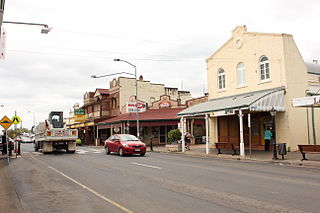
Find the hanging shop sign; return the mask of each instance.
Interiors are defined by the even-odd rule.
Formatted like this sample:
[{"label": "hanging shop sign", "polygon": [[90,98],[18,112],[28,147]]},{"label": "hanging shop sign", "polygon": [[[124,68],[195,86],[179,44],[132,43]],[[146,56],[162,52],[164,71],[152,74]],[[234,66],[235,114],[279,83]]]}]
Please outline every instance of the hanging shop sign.
[{"label": "hanging shop sign", "polygon": [[[131,113],[135,112],[137,111],[136,104],[135,102],[127,102],[126,107],[126,112]],[[142,102],[138,102],[138,112],[145,112],[147,107],[147,104]]]}]

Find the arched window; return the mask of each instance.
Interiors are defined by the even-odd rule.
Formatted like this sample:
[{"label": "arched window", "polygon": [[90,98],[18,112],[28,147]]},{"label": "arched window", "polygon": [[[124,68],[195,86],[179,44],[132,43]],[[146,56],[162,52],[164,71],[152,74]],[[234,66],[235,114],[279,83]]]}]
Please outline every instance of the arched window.
[{"label": "arched window", "polygon": [[260,80],[263,81],[270,79],[269,61],[269,60],[266,56],[262,56],[260,60]]},{"label": "arched window", "polygon": [[112,109],[116,109],[117,105],[117,99],[116,98],[112,98],[111,101],[111,107]]},{"label": "arched window", "polygon": [[225,71],[223,69],[219,69],[218,72],[218,88],[219,90],[224,89],[225,89]]},{"label": "arched window", "polygon": [[240,62],[237,66],[237,81],[238,87],[243,86],[246,84],[245,77],[245,67],[244,63]]}]

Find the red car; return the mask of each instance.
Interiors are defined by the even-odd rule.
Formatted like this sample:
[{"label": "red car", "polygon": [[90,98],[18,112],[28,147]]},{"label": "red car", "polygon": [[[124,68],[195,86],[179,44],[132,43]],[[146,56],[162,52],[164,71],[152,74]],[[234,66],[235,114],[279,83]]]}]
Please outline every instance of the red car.
[{"label": "red car", "polygon": [[105,141],[105,146],[106,154],[110,154],[112,152],[118,153],[121,157],[122,156],[126,154],[140,154],[140,156],[144,156],[146,152],[146,145],[133,135],[127,134],[117,134],[113,135]]}]

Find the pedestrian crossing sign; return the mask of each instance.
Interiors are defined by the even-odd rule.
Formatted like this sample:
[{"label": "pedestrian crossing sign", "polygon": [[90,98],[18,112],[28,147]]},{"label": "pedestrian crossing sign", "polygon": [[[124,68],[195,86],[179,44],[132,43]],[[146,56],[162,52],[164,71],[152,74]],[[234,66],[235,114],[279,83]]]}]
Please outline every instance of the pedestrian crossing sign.
[{"label": "pedestrian crossing sign", "polygon": [[5,116],[0,120],[0,124],[4,129],[8,129],[12,124],[13,123],[12,120],[11,120],[6,116]]},{"label": "pedestrian crossing sign", "polygon": [[12,117],[11,121],[12,119],[13,124],[19,124],[21,121],[20,117],[16,116]]}]

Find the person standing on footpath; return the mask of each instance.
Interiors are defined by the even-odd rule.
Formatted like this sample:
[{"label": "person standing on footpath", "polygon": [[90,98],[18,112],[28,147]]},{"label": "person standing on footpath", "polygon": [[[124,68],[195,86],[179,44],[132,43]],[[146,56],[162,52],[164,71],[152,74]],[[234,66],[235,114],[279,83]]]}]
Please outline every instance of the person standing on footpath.
[{"label": "person standing on footpath", "polygon": [[264,132],[265,147],[265,151],[269,151],[270,143],[271,140],[273,136],[271,129],[272,131],[272,127],[267,127],[265,131]]},{"label": "person standing on footpath", "polygon": [[187,150],[190,150],[190,145],[192,137],[192,135],[187,131],[184,136],[185,138],[185,146]]}]

